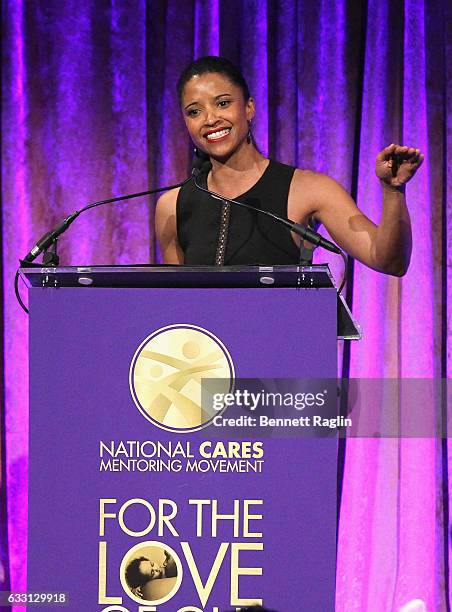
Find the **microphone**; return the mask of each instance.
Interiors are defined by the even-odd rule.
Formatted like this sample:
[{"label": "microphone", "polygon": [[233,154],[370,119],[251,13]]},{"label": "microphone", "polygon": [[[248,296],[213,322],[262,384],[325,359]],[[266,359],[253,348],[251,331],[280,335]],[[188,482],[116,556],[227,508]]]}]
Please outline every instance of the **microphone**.
[{"label": "microphone", "polygon": [[26,265],[32,263],[40,253],[47,250],[81,213],[92,208],[106,204],[150,195],[175,188],[181,187],[201,174],[206,171],[206,164],[212,165],[205,154],[200,153],[195,149],[194,155],[192,161],[192,169],[189,177],[182,182],[174,185],[167,186],[145,191],[107,199],[92,203],[77,211],[68,216],[53,229],[42,236],[24,258],[20,260],[21,265]]},{"label": "microphone", "polygon": [[105,204],[118,202],[149,195],[181,187],[190,181],[195,179],[203,170],[206,163],[205,158],[195,154],[192,163],[192,168],[190,176],[182,182],[176,184],[136,193],[111,198],[91,203],[81,209],[74,212],[59,223],[49,232],[45,233],[36,243],[34,247],[27,253],[23,259],[19,260],[22,266],[26,266],[34,261],[39,254],[47,250],[58,238],[62,234],[66,231],[71,224],[82,212]]},{"label": "microphone", "polygon": [[199,171],[195,174],[194,181],[195,186],[200,190],[223,202],[228,202],[251,210],[265,215],[286,226],[288,229],[316,246],[320,246],[329,251],[337,254],[342,255],[341,249],[331,242],[323,237],[318,233],[302,225],[287,219],[281,217],[269,211],[254,207],[248,204],[222,196],[215,192],[211,191],[199,184],[198,179],[201,174],[208,174],[212,167],[211,161],[206,161],[202,163]]},{"label": "microphone", "polygon": [[202,162],[200,166],[200,170],[198,174],[195,176],[197,176],[200,174],[208,174],[212,168],[213,167],[212,164],[209,159],[205,159],[207,160],[201,160]]},{"label": "microphone", "polygon": [[192,161],[192,165],[191,176],[197,177],[204,173],[208,173],[212,167],[211,163],[208,156],[199,150],[195,149]]},{"label": "microphone", "polygon": [[69,226],[82,211],[76,211],[68,216],[50,231],[45,234],[38,240],[36,244],[22,260],[20,260],[21,264],[26,263],[32,263],[34,260],[41,252],[46,251]]}]

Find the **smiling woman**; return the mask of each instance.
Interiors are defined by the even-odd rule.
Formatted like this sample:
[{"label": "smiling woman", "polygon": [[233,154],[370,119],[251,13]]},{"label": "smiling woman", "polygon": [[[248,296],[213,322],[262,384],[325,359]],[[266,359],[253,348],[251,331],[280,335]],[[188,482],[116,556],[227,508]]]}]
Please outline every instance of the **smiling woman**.
[{"label": "smiling woman", "polygon": [[[383,192],[383,211],[378,227],[363,214],[349,195],[336,181],[326,175],[304,169],[297,169],[266,158],[256,148],[251,132],[251,125],[255,112],[255,104],[244,78],[238,69],[225,58],[210,56],[198,59],[188,66],[180,77],[177,89],[186,126],[195,147],[210,159],[212,167],[205,180],[208,188],[227,198],[232,198],[303,224],[312,222],[324,224],[335,241],[352,256],[373,269],[400,277],[407,272],[411,254],[411,225],[405,197],[405,185],[422,163],[424,157],[418,149],[392,144],[382,150],[376,159],[376,174],[381,183]],[[159,199],[156,212],[156,230],[165,263],[208,264],[295,264],[300,256],[297,238],[271,220],[246,209],[228,206],[201,192],[190,182],[181,188],[169,191]],[[220,262],[217,257],[220,246],[223,250]]]}]

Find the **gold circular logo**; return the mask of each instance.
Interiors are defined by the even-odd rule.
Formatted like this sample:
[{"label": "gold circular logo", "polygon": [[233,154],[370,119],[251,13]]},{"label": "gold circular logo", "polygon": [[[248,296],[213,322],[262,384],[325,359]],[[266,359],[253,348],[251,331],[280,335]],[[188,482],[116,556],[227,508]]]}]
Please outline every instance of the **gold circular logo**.
[{"label": "gold circular logo", "polygon": [[157,426],[169,431],[188,432],[195,431],[208,425],[219,412],[213,408],[212,394],[214,389],[216,393],[226,394],[232,390],[234,379],[234,368],[232,360],[224,344],[212,333],[200,327],[187,324],[176,324],[159,329],[144,340],[133,357],[130,369],[130,389],[135,403],[143,415]]}]

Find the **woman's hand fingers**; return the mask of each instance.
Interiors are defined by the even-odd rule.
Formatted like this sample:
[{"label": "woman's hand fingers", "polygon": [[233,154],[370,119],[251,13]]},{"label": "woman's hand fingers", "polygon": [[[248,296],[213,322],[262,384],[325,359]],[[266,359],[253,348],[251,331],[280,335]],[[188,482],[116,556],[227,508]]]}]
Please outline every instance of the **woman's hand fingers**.
[{"label": "woman's hand fingers", "polygon": [[420,151],[420,149],[403,145],[393,143],[386,147],[377,155],[376,164],[376,173],[378,177],[393,186],[399,186],[411,179],[424,160],[424,156]]},{"label": "woman's hand fingers", "polygon": [[394,152],[394,151],[397,146],[396,144],[391,144],[383,149],[377,156],[377,162],[383,162],[388,160]]}]

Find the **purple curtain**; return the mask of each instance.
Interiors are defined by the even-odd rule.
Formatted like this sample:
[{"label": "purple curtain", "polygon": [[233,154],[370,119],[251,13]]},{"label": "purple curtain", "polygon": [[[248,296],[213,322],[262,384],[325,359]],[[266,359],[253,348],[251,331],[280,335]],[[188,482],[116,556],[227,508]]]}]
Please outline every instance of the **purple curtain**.
[{"label": "purple curtain", "polygon": [[[27,447],[27,319],[15,301],[12,281],[19,260],[42,233],[86,202],[184,179],[191,154],[175,92],[176,77],[192,58],[205,54],[223,54],[242,67],[256,101],[255,137],[262,152],[283,162],[327,173],[349,190],[365,213],[378,223],[382,197],[373,167],[376,154],[384,146],[394,141],[418,147],[426,154],[426,162],[406,190],[415,233],[411,269],[403,279],[386,277],[354,264],[346,292],[365,333],[363,341],[343,349],[344,373],[365,378],[448,377],[452,363],[449,335],[452,321],[452,208],[446,202],[452,186],[451,155],[452,47],[446,35],[451,9],[446,0],[321,0],[312,3],[299,0],[130,0],[2,0],[2,216],[1,225],[3,337],[1,471],[0,580],[6,589],[25,590]],[[342,612],[396,610],[414,600],[424,601],[426,610],[449,610],[449,464],[452,447],[439,439],[398,439],[348,439],[345,450],[338,558],[337,609]],[[135,263],[158,260],[153,231],[153,202],[141,201],[99,208],[80,217],[60,242],[60,257],[63,264]],[[342,264],[321,254],[321,261],[328,260],[337,278]]]}]

